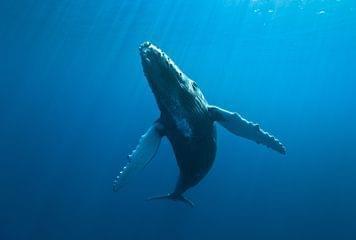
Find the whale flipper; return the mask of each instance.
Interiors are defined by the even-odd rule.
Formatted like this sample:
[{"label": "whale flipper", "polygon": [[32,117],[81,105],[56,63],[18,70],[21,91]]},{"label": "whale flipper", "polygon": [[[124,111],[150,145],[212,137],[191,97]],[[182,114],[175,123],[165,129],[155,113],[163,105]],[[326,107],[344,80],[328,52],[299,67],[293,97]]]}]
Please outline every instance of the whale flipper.
[{"label": "whale flipper", "polygon": [[259,144],[262,144],[282,154],[286,154],[286,149],[280,141],[273,136],[261,129],[259,125],[248,121],[242,117],[237,113],[230,112],[215,106],[209,106],[209,112],[213,120],[218,122],[225,128],[234,134],[250,140],[254,141]]},{"label": "whale flipper", "polygon": [[118,175],[113,182],[113,190],[117,191],[125,185],[128,181],[130,179],[146,166],[152,159],[155,155],[158,149],[163,135],[162,133],[164,128],[162,124],[158,122],[155,122],[141,138],[138,145],[134,151],[128,156],[129,161],[127,163],[122,169]]}]

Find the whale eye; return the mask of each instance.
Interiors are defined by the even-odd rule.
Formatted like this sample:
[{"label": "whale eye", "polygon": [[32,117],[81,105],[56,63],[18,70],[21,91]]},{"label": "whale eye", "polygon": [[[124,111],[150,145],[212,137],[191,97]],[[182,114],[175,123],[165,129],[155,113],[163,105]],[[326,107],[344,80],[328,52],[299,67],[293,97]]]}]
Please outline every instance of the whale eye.
[{"label": "whale eye", "polygon": [[193,81],[192,84],[193,89],[196,90],[198,89],[198,87],[197,83]]}]

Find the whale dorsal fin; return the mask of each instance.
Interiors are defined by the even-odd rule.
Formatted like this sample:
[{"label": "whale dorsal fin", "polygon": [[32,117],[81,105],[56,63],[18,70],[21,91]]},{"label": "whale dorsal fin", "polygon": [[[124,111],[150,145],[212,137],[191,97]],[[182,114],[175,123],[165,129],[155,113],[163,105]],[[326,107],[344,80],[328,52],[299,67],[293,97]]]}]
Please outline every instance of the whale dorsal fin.
[{"label": "whale dorsal fin", "polygon": [[158,121],[151,126],[145,134],[141,136],[139,143],[136,148],[128,157],[129,160],[120,172],[113,182],[113,190],[116,191],[123,187],[130,179],[140,171],[145,168],[145,167],[152,159],[155,155],[159,147],[163,134],[162,134],[164,129],[163,125]]},{"label": "whale dorsal fin", "polygon": [[232,133],[238,136],[254,141],[259,144],[262,144],[282,154],[286,154],[286,149],[280,141],[273,136],[267,132],[261,129],[259,125],[248,121],[242,117],[237,113],[230,112],[215,106],[209,106],[209,112],[213,120],[219,122],[224,128],[228,130]]}]

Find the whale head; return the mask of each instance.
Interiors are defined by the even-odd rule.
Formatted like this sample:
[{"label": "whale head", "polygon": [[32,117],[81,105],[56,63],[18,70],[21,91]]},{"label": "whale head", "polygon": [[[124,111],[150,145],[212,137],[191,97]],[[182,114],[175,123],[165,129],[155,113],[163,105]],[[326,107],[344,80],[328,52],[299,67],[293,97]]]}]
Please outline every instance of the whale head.
[{"label": "whale head", "polygon": [[195,82],[185,75],[169,56],[160,49],[160,48],[149,42],[143,42],[139,48],[143,70],[151,88],[154,94],[159,107],[161,111],[165,111],[179,108],[188,111],[198,104],[203,106],[207,104],[202,93]]}]

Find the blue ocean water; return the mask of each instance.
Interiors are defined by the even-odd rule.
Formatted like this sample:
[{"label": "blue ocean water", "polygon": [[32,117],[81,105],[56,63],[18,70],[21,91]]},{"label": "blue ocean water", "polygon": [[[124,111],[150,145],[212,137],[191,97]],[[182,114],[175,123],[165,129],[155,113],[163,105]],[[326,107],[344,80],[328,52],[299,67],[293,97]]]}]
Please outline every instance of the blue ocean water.
[{"label": "blue ocean water", "polygon": [[[242,239],[356,239],[356,153],[355,149],[356,127],[356,3],[352,0],[208,0],[203,1],[87,0],[68,1],[15,0],[0,2],[0,239],[4,240],[21,239]],[[164,140],[155,159],[134,181],[117,194],[112,191],[112,181],[143,133],[160,114],[143,73],[138,52],[138,45],[147,39],[158,45],[199,85],[210,103],[239,113],[277,136],[288,148],[287,156],[282,156],[261,146],[235,136],[218,127],[218,151],[213,169],[201,183],[186,194],[197,204],[193,209],[171,201],[145,202],[146,197],[169,193],[174,187],[179,172],[169,142]]]}]

